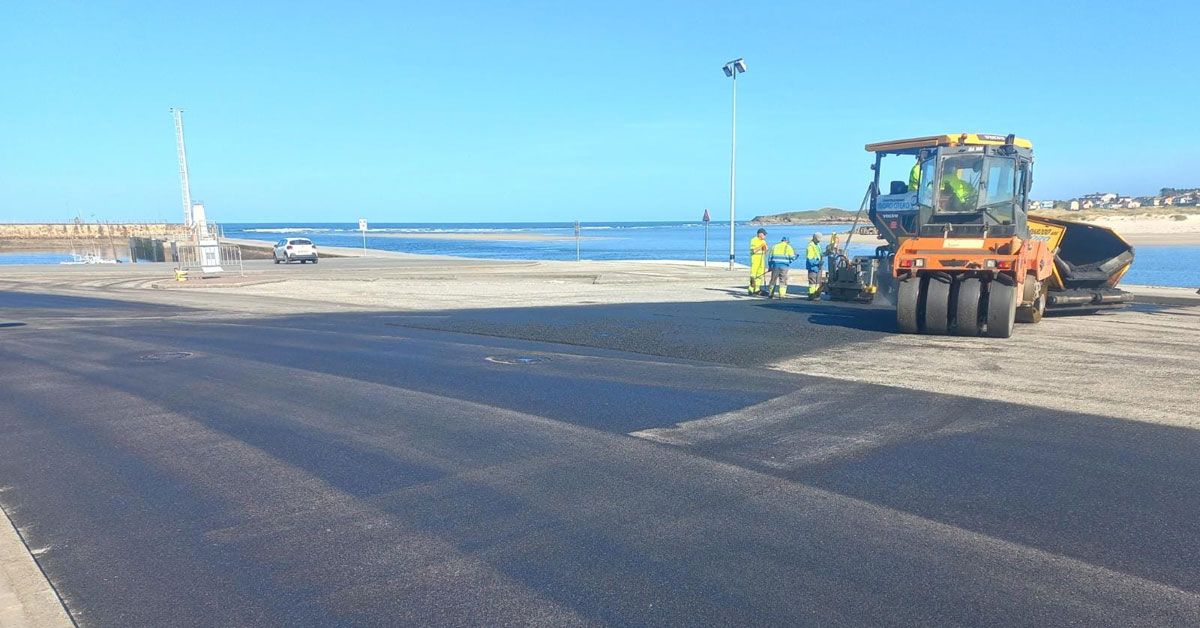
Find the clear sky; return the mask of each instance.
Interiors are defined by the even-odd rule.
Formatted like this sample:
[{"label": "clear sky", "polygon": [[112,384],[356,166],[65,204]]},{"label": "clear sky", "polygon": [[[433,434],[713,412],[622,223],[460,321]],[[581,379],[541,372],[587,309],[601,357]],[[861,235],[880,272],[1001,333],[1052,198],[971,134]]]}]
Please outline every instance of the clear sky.
[{"label": "clear sky", "polygon": [[0,7],[0,221],[182,218],[170,106],[184,108],[193,191],[216,221],[438,221],[694,220],[708,206],[716,219],[728,213],[730,83],[719,67],[741,55],[750,68],[738,81],[738,217],[831,205],[856,207],[868,181],[866,142],[949,131],[1014,132],[1035,141],[1035,198],[1062,198],[1100,190],[1146,195],[1164,186],[1200,186],[1200,45],[1195,28],[1200,12],[1194,2],[818,2],[535,2],[223,2],[65,3],[29,0]]}]

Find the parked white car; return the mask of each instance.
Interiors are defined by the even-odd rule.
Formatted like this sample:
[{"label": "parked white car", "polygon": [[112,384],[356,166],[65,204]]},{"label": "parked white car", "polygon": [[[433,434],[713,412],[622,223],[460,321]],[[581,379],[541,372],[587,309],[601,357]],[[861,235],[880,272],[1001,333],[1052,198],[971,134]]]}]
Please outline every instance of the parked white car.
[{"label": "parked white car", "polygon": [[318,257],[317,246],[308,239],[300,238],[286,238],[278,241],[274,246],[273,255],[275,263],[289,263],[294,261],[318,263]]}]

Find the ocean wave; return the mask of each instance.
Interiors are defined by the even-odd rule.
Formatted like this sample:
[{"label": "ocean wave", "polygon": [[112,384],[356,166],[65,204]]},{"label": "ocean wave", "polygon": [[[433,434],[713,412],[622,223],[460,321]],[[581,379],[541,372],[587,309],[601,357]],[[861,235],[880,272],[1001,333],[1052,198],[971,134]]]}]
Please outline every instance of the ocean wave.
[{"label": "ocean wave", "polygon": [[292,227],[283,227],[281,228],[255,228],[243,229],[242,231],[246,233],[276,233],[280,234],[299,233],[323,233],[337,230],[322,228]]},{"label": "ocean wave", "polygon": [[[511,227],[495,226],[461,227],[426,227],[422,226],[404,227],[369,227],[366,233],[387,234],[490,233],[545,233],[550,234],[573,233],[574,225],[567,224],[562,226]],[[345,228],[333,227],[314,227],[286,226],[278,227],[246,228],[239,230],[246,233],[285,234],[326,234],[333,235],[362,233],[356,227],[350,226]],[[615,231],[666,230],[684,228],[690,229],[704,227],[702,222],[688,223],[656,224],[645,225],[629,224],[588,225],[584,224],[579,227],[581,232]],[[743,226],[747,223],[739,222],[738,226]]]},{"label": "ocean wave", "polygon": [[[367,233],[483,233],[553,231],[553,228],[545,229],[517,228],[444,228],[422,227],[381,227],[367,229]],[[356,228],[295,227],[280,227],[278,228],[252,228],[240,229],[245,233],[271,233],[280,234],[303,233],[350,234],[357,234],[362,232]]]},{"label": "ocean wave", "polygon": [[[671,223],[669,224],[637,225],[581,225],[581,230],[639,230],[660,229],[664,230],[682,228],[692,228],[703,227],[704,223]],[[744,223],[738,223],[739,227]],[[728,225],[727,222],[722,224]]]},{"label": "ocean wave", "polygon": [[[442,228],[420,227],[404,228],[368,228],[367,233],[487,233],[516,232],[530,232],[539,230],[527,228]],[[342,231],[358,233],[358,229],[347,229],[343,230],[331,230],[334,231]]]},{"label": "ocean wave", "polygon": [[[590,225],[581,225],[580,230],[585,231],[618,230],[635,230],[658,229],[671,228],[681,226],[679,225]],[[572,227],[567,227],[568,230],[573,229]]]}]

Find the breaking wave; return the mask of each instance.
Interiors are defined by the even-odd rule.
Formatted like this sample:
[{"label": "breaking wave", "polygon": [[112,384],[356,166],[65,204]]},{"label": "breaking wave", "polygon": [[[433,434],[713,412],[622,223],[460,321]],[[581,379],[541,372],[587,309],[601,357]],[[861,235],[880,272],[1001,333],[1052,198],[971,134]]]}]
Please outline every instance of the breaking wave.
[{"label": "breaking wave", "polygon": [[280,234],[303,233],[324,233],[336,231],[341,231],[336,229],[303,227],[283,227],[279,228],[249,228],[240,230],[246,233],[275,233]]}]

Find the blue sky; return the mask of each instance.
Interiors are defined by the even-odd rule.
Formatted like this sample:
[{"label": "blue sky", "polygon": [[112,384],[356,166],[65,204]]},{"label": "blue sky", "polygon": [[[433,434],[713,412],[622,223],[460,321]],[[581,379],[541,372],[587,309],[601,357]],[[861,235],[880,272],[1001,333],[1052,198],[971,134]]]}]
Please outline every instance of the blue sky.
[{"label": "blue sky", "polygon": [[217,221],[438,221],[694,220],[708,206],[716,218],[728,212],[730,86],[719,67],[730,58],[745,57],[750,70],[739,78],[738,217],[831,205],[857,207],[869,176],[865,142],[948,131],[1016,132],[1035,141],[1035,197],[1066,197],[1103,189],[1144,195],[1164,186],[1200,186],[1200,88],[1195,69],[1200,50],[1194,27],[1200,12],[1193,3],[1077,2],[1019,3],[650,3],[646,2],[248,3],[64,3],[32,1],[0,8],[0,221],[62,220],[78,214],[103,220],[181,218],[170,106],[184,108],[194,195]]}]

